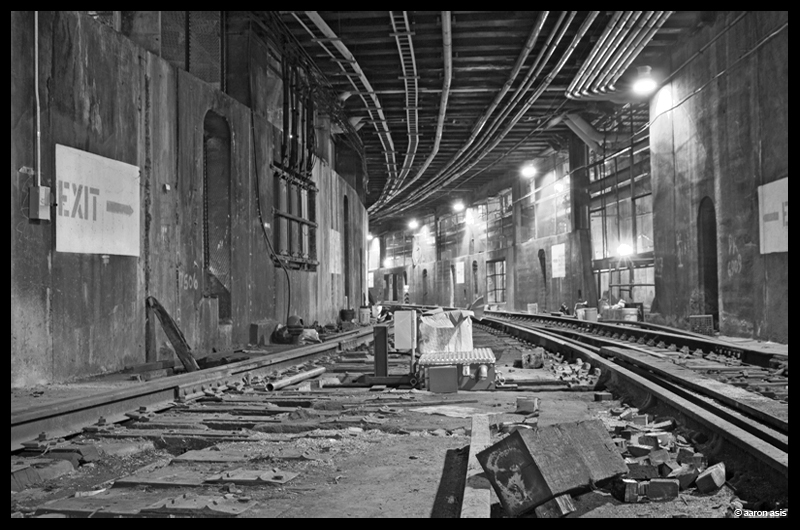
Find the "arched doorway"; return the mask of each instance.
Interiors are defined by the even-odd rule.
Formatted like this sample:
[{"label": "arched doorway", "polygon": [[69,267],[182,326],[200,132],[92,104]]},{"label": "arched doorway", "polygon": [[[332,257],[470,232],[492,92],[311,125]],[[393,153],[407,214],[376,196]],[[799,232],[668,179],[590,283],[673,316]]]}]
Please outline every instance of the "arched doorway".
[{"label": "arched doorway", "polygon": [[715,328],[718,328],[719,314],[718,297],[719,299],[718,282],[717,245],[717,230],[715,210],[713,202],[708,196],[701,200],[698,212],[698,266],[699,290],[702,296],[703,313],[713,315]]},{"label": "arched doorway", "polygon": [[204,201],[203,221],[204,225],[204,267],[205,273],[204,296],[218,299],[219,321],[230,321],[232,315],[231,300],[231,135],[229,126],[225,118],[209,110],[204,119],[203,173]]}]

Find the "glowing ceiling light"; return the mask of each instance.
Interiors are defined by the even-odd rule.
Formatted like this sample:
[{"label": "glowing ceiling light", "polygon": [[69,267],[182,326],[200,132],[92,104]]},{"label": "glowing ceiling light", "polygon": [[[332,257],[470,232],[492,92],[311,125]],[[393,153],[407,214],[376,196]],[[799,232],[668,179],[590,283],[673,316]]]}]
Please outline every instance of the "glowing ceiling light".
[{"label": "glowing ceiling light", "polygon": [[464,203],[461,201],[457,201],[453,203],[452,207],[455,212],[460,212],[464,211],[465,207]]},{"label": "glowing ceiling light", "polygon": [[419,226],[419,224],[417,220],[415,219],[411,219],[408,224],[408,227],[413,230],[417,229]]},{"label": "glowing ceiling light", "polygon": [[654,92],[657,87],[657,83],[652,77],[650,72],[651,68],[648,66],[643,66],[638,68],[639,72],[638,77],[634,83],[632,89],[635,94],[642,96],[647,96]]},{"label": "glowing ceiling light", "polygon": [[529,164],[525,166],[521,169],[521,173],[523,177],[527,178],[531,178],[535,176],[537,172],[535,166]]},{"label": "glowing ceiling light", "polygon": [[558,193],[560,193],[564,191],[564,187],[563,183],[559,182],[558,181],[555,185],[555,191]]},{"label": "glowing ceiling light", "polygon": [[386,258],[384,261],[383,266],[384,264],[384,268],[391,268],[392,266],[392,259],[390,258]]},{"label": "glowing ceiling light", "polygon": [[367,235],[367,239],[368,241],[372,241],[374,237],[371,233],[368,233]]}]

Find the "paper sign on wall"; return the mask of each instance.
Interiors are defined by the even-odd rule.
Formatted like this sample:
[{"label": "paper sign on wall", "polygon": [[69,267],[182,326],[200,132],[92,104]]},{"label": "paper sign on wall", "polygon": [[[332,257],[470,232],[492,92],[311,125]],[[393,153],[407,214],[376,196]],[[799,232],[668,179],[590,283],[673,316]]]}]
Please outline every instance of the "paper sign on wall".
[{"label": "paper sign on wall", "polygon": [[758,188],[759,204],[760,250],[761,254],[781,252],[788,252],[788,177]]},{"label": "paper sign on wall", "polygon": [[331,264],[331,268],[330,272],[334,274],[342,274],[342,255],[344,250],[341,245],[341,241],[340,232],[339,232],[331,228],[329,235]]},{"label": "paper sign on wall", "polygon": [[461,284],[465,283],[465,281],[464,262],[458,262],[455,264],[456,268],[456,282],[457,284]]},{"label": "paper sign on wall", "polygon": [[138,167],[94,154],[56,144],[56,182],[54,191],[56,198],[56,248],[57,252],[107,255],[140,256],[140,172]]},{"label": "paper sign on wall", "polygon": [[552,278],[563,278],[566,276],[565,267],[565,243],[551,246],[552,262]]}]

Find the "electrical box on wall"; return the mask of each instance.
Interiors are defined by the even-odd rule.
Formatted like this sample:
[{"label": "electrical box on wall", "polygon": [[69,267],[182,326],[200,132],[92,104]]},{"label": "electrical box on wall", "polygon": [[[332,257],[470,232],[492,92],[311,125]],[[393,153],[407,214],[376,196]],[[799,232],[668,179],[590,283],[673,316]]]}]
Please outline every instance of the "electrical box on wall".
[{"label": "electrical box on wall", "polygon": [[30,188],[30,209],[29,218],[33,220],[50,221],[51,219],[50,210],[51,204],[51,192],[49,187],[35,186]]}]

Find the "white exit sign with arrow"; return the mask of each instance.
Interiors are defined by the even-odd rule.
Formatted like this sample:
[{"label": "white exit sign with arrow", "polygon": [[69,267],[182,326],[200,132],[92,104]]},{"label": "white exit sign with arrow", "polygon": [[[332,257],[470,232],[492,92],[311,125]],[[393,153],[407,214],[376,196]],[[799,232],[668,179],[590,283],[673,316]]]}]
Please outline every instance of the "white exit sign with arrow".
[{"label": "white exit sign with arrow", "polygon": [[55,195],[56,247],[57,252],[109,255],[140,256],[140,174],[139,167],[62,145],[56,145],[56,183],[53,191]]}]

